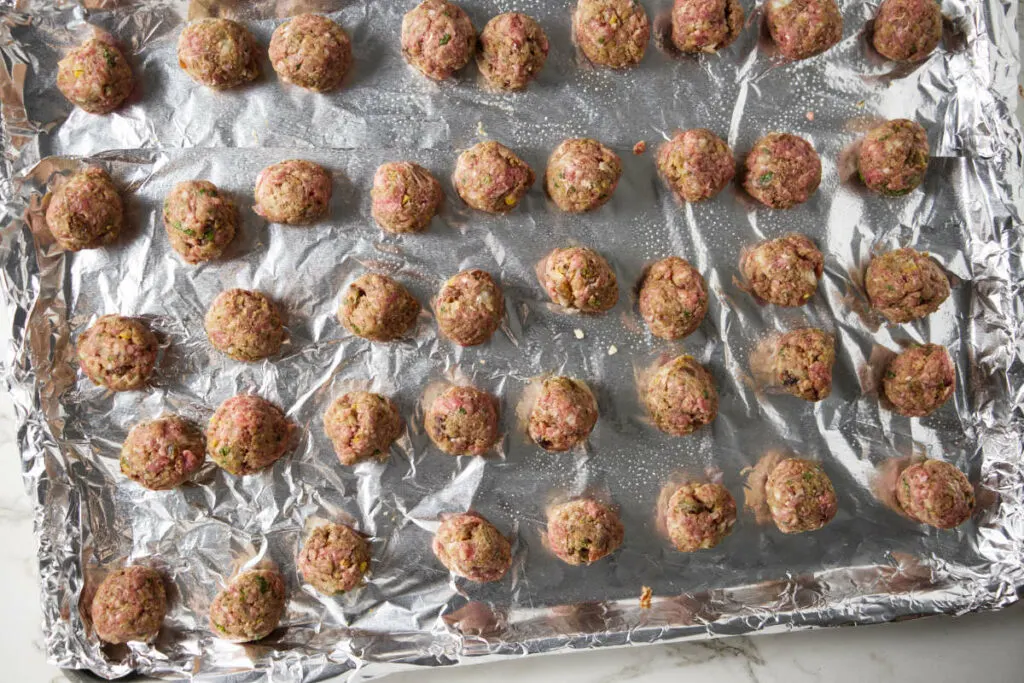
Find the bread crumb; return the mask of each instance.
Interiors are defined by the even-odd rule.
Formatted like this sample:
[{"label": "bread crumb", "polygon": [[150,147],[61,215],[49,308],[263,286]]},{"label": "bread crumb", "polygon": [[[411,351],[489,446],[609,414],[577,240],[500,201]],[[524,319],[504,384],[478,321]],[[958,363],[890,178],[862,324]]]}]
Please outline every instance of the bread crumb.
[{"label": "bread crumb", "polygon": [[610,345],[607,352],[609,356],[614,355],[618,352],[617,346],[613,345]]},{"label": "bread crumb", "polygon": [[576,339],[583,339],[585,336],[584,332],[582,329],[576,328],[573,332]]}]

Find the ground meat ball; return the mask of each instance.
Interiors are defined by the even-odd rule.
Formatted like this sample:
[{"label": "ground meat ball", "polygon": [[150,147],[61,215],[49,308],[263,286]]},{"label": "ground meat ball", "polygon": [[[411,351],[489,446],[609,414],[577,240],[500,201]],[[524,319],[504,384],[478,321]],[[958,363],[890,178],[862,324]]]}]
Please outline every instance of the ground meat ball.
[{"label": "ground meat ball", "polygon": [[688,482],[678,487],[669,500],[667,507],[665,521],[670,540],[680,552],[688,552],[716,547],[731,531],[737,519],[737,507],[734,499],[727,489],[719,484]]},{"label": "ground meat ball", "polygon": [[172,247],[189,263],[194,264],[219,258],[236,233],[239,221],[238,211],[231,199],[221,194],[214,184],[204,180],[183,181],[174,186],[163,204],[163,218],[164,226]]},{"label": "ground meat ball", "polygon": [[943,529],[955,528],[970,518],[975,506],[975,497],[973,488],[964,473],[949,463],[929,459],[914,464],[903,470],[898,480],[896,490],[897,501],[905,513],[919,522]]},{"label": "ground meat ball", "polygon": [[141,566],[135,565],[119,569],[107,576],[97,589],[91,604],[91,616],[94,628],[99,638],[107,643],[119,644],[135,641],[149,642],[157,637],[167,610],[166,592],[161,575],[155,570]]},{"label": "ground meat ball", "polygon": [[336,453],[341,463],[349,466],[370,458],[383,458],[388,452],[392,443],[400,436],[403,428],[403,421],[397,408],[391,400],[379,394],[361,391],[355,391],[344,394],[333,401],[324,415],[325,432],[332,442]]},{"label": "ground meat ball", "polygon": [[359,336],[373,341],[388,342],[398,339],[411,330],[420,312],[420,304],[404,286],[389,277],[374,273],[368,273],[354,280],[347,289],[338,311],[338,319],[346,329]]},{"label": "ground meat ball", "polygon": [[672,41],[676,48],[685,53],[705,52],[712,53],[727,47],[737,38],[742,30],[745,18],[744,10],[737,0],[675,0],[672,12]]},{"label": "ground meat ball", "polygon": [[425,412],[425,429],[431,440],[443,451],[451,455],[482,455],[494,446],[499,439],[498,422],[498,404],[496,399],[489,394],[469,386],[452,386],[436,397]]},{"label": "ground meat ball", "polygon": [[332,195],[332,181],[330,173],[322,167],[310,161],[296,159],[281,162],[264,168],[257,177],[254,192],[256,203],[253,208],[257,214],[273,222],[289,224],[304,224],[313,222],[326,215]]},{"label": "ground meat ball", "polygon": [[867,268],[865,276],[865,286],[871,306],[881,312],[891,323],[904,323],[921,318],[937,310],[950,294],[949,280],[939,265],[926,254],[910,248],[902,248],[873,258]]},{"label": "ground meat ball", "polygon": [[123,205],[120,196],[109,175],[102,168],[89,167],[70,176],[53,191],[46,213],[46,223],[52,235],[61,248],[70,251],[98,248],[117,239],[123,223]]},{"label": "ground meat ball", "polygon": [[929,149],[926,131],[920,124],[906,119],[896,119],[877,126],[868,132],[860,147],[858,157],[858,171],[862,180],[869,189],[887,196],[898,196],[906,194],[917,188],[922,183],[929,161]]},{"label": "ground meat ball", "polygon": [[548,38],[542,28],[532,17],[519,13],[511,12],[498,15],[489,21],[480,36],[477,48],[477,62],[480,72],[492,87],[502,90],[521,90],[538,75],[546,61],[549,50]]},{"label": "ground meat ball", "polygon": [[467,64],[473,54],[476,43],[476,32],[466,12],[459,6],[446,0],[425,0],[404,16],[401,31],[401,50],[406,61],[424,75],[435,80],[447,79]]},{"label": "ground meat ball", "polygon": [[453,178],[455,188],[462,199],[472,208],[491,213],[501,213],[510,211],[518,205],[535,181],[533,169],[506,147],[495,141],[487,141],[476,145],[462,153],[458,158]]},{"label": "ground meat ball", "polygon": [[221,404],[210,420],[206,433],[208,451],[212,460],[225,471],[238,476],[255,473],[272,465],[288,450],[292,426],[279,408],[262,398],[254,395],[242,394],[228,399]]},{"label": "ground meat ball", "polygon": [[232,289],[222,292],[212,303],[205,317],[205,329],[212,345],[217,349],[235,360],[253,362],[277,354],[283,342],[284,331],[279,311],[272,301],[261,292],[241,289]]},{"label": "ground meat ball", "polygon": [[718,409],[718,396],[711,374],[690,356],[682,355],[662,366],[651,376],[645,388],[643,400],[657,427],[668,434],[675,436],[684,436],[709,423],[716,417]]},{"label": "ground meat ball", "polygon": [[832,482],[818,463],[806,460],[790,458],[780,461],[769,475],[766,484],[766,497],[771,516],[779,530],[788,534],[819,530],[833,519],[838,509],[837,499]]},{"label": "ground meat ball", "polygon": [[659,148],[656,163],[660,173],[671,190],[684,201],[695,202],[713,197],[728,185],[735,175],[735,164],[732,151],[724,141],[708,129],[699,128],[680,132]]},{"label": "ground meat ball", "polygon": [[178,416],[171,415],[137,425],[132,428],[122,446],[120,457],[120,468],[122,473],[143,486],[152,490],[162,490],[171,489],[185,483],[202,465],[205,457],[206,443],[202,432],[190,422]]},{"label": "ground meat ball", "polygon": [[745,252],[741,258],[740,269],[752,294],[765,302],[788,307],[800,306],[806,303],[817,289],[818,281],[823,275],[824,257],[811,240],[804,235],[792,234],[777,239],[765,241]]},{"label": "ground meat ball", "polygon": [[487,582],[500,580],[510,568],[512,560],[510,542],[493,524],[477,513],[469,512],[446,516],[439,526],[432,543],[433,552],[440,562],[455,575],[477,582]]},{"label": "ground meat ball", "polygon": [[810,143],[795,135],[783,133],[770,133],[758,140],[746,158],[744,187],[750,195],[770,208],[786,209],[807,201],[820,185],[822,171],[820,158]]},{"label": "ground meat ball", "polygon": [[546,169],[545,182],[547,193],[559,208],[568,212],[579,213],[594,210],[607,202],[616,188],[622,173],[621,159],[610,149],[593,139],[569,139],[562,142],[552,153]]},{"label": "ground meat ball", "polygon": [[835,0],[767,0],[766,5],[766,15],[769,31],[780,53],[789,59],[802,60],[824,52],[841,40],[843,27],[842,16]]},{"label": "ground meat ball", "polygon": [[119,48],[108,39],[95,38],[86,41],[70,52],[58,63],[57,85],[62,94],[73,104],[85,111],[94,114],[106,114],[118,108],[131,93],[134,87],[134,81],[131,69]]},{"label": "ground meat ball", "polygon": [[273,33],[269,47],[269,57],[274,69],[282,80],[318,92],[325,92],[333,89],[339,85],[352,64],[352,49],[349,37],[342,27],[327,17],[315,14],[300,14],[278,27]]},{"label": "ground meat ball", "polygon": [[944,347],[934,344],[927,344],[911,347],[894,358],[889,364],[884,374],[883,387],[885,395],[897,413],[910,417],[924,417],[940,407],[954,394],[956,381],[955,367],[949,353]]},{"label": "ground meat ball", "polygon": [[461,271],[446,282],[439,293],[435,304],[439,329],[444,335],[463,346],[472,346],[487,342],[500,325],[505,315],[504,295],[489,273],[478,269]]},{"label": "ground meat ball", "polygon": [[347,592],[359,586],[369,567],[371,557],[369,544],[363,536],[349,526],[331,523],[317,527],[310,533],[297,559],[297,567],[305,581],[321,592],[330,595]]},{"label": "ground meat ball", "polygon": [[873,35],[873,46],[883,56],[894,61],[911,62],[919,62],[927,58],[937,46],[942,36],[942,14],[937,0],[883,0],[875,19]]},{"label": "ground meat ball", "polygon": [[278,572],[270,570],[250,570],[238,575],[231,583],[216,596],[210,608],[210,630],[220,638],[233,642],[251,642],[263,639],[277,627],[284,612],[286,598],[284,581]]},{"label": "ground meat ball", "polygon": [[426,229],[439,209],[444,197],[441,185],[431,173],[419,165],[409,162],[397,162],[382,164],[375,173],[371,190],[372,210],[373,217],[380,227],[389,232],[398,233],[419,232]]},{"label": "ground meat ball", "polygon": [[829,396],[832,386],[832,370],[835,360],[835,340],[831,335],[819,329],[811,328],[792,330],[784,334],[778,339],[773,356],[773,370],[776,384],[794,396],[809,401],[819,401]]},{"label": "ground meat ball", "polygon": [[597,252],[585,247],[571,247],[553,250],[542,262],[538,270],[541,284],[553,302],[563,307],[589,313],[604,312],[614,307],[618,299],[618,286],[616,277],[607,261]]},{"label": "ground meat ball", "polygon": [[598,65],[614,68],[627,67],[639,63],[643,58],[650,35],[650,27],[648,17],[641,4],[636,0],[579,0],[574,14],[573,27],[576,42],[588,60]]},{"label": "ground meat ball", "polygon": [[679,339],[689,335],[699,327],[708,310],[708,296],[706,283],[701,274],[685,259],[673,256],[657,262],[651,266],[643,280],[639,295],[639,309],[652,334],[663,339]]},{"label": "ground meat ball", "polygon": [[114,391],[126,391],[139,389],[144,386],[154,367],[158,350],[158,341],[142,320],[114,315],[107,315],[101,317],[79,337],[77,348],[79,362],[86,376],[94,383]]},{"label": "ground meat ball", "polygon": [[593,499],[586,498],[571,501],[554,507],[548,512],[547,527],[547,538],[550,549],[558,558],[572,565],[589,565],[614,552],[622,544],[624,536],[624,528],[617,514],[609,507]]},{"label": "ground meat ball", "polygon": [[545,379],[542,384],[540,394],[530,414],[528,426],[529,435],[540,447],[548,451],[563,452],[583,443],[593,429],[598,418],[598,407],[595,399],[589,388],[584,382],[563,376],[556,376]]},{"label": "ground meat ball", "polygon": [[180,66],[198,83],[216,89],[232,88],[253,80],[259,76],[258,49],[255,39],[243,25],[231,20],[220,18],[204,18],[190,23],[183,29],[178,42],[178,57]]}]

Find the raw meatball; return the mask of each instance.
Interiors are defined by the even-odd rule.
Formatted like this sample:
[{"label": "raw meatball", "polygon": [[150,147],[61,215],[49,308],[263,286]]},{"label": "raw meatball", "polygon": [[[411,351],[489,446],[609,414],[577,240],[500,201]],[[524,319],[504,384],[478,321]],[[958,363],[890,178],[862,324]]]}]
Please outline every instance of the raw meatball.
[{"label": "raw meatball", "polygon": [[777,341],[772,359],[772,365],[775,383],[794,396],[809,401],[819,401],[829,396],[832,386],[832,370],[835,360],[835,340],[831,335],[819,329],[811,328],[802,328],[785,333]]},{"label": "raw meatball", "polygon": [[163,207],[163,222],[172,247],[189,263],[194,264],[219,258],[236,233],[239,221],[238,211],[231,199],[223,195],[213,183],[204,180],[183,181],[175,185],[165,200]]},{"label": "raw meatball", "polygon": [[684,201],[695,202],[713,197],[728,185],[735,175],[735,163],[732,151],[725,141],[708,129],[698,128],[680,132],[659,148],[656,162],[659,172],[671,190]]},{"label": "raw meatball", "polygon": [[824,257],[811,240],[804,235],[791,234],[780,238],[762,242],[752,249],[745,251],[741,258],[740,269],[752,294],[765,302],[788,307],[800,306],[806,303],[817,289],[818,281],[823,275]]},{"label": "raw meatball", "polygon": [[896,119],[877,126],[868,132],[860,147],[858,158],[858,171],[862,180],[869,189],[887,196],[898,196],[906,194],[917,188],[922,183],[929,161],[929,149],[926,131],[920,124],[906,119]]},{"label": "raw meatball", "polygon": [[72,175],[54,190],[46,211],[46,222],[50,232],[60,247],[69,251],[98,248],[116,240],[123,224],[123,205],[120,196],[109,175],[100,167],[89,167]]},{"label": "raw meatball", "polygon": [[122,644],[131,641],[149,642],[157,637],[167,610],[166,592],[161,575],[155,570],[141,566],[135,565],[119,569],[107,576],[97,589],[91,604],[91,616],[94,629],[101,640],[113,644]]},{"label": "raw meatball", "polygon": [[185,483],[202,465],[205,457],[206,443],[202,432],[190,422],[176,415],[169,415],[155,420],[138,424],[131,429],[122,447],[120,457],[120,469],[123,474],[150,490],[162,490],[171,489]]},{"label": "raw meatball", "polygon": [[926,254],[910,248],[901,248],[873,258],[866,270],[865,285],[871,306],[881,312],[891,323],[904,323],[921,318],[937,310],[950,294],[949,280],[939,265]]},{"label": "raw meatball", "polygon": [[73,104],[85,111],[94,114],[107,114],[118,108],[131,93],[134,87],[133,75],[130,67],[119,48],[108,39],[95,38],[86,41],[70,52],[58,63],[57,85],[62,94]]},{"label": "raw meatball", "polygon": [[593,499],[585,498],[571,501],[552,508],[548,513],[547,538],[550,549],[558,558],[571,565],[589,565],[614,552],[622,544],[624,536],[624,528],[617,514],[609,507]]},{"label": "raw meatball", "polygon": [[967,521],[971,516],[975,506],[975,497],[973,488],[964,473],[949,463],[930,459],[913,464],[903,470],[898,481],[896,491],[897,501],[905,513],[919,522],[943,529],[953,528]]},{"label": "raw meatball", "polygon": [[584,247],[554,249],[541,263],[538,272],[541,284],[553,302],[563,307],[589,313],[597,313],[609,310],[617,303],[619,291],[616,277],[607,261],[597,252]]},{"label": "raw meatball", "polygon": [[461,198],[472,208],[491,213],[501,213],[510,211],[518,205],[535,181],[535,175],[531,167],[505,146],[495,141],[487,141],[476,145],[462,153],[458,158],[453,178],[454,185]]},{"label": "raw meatball", "polygon": [[436,397],[425,412],[425,429],[431,440],[443,451],[451,455],[482,455],[493,447],[499,439],[498,422],[498,404],[496,399],[489,394],[469,386],[452,386]]},{"label": "raw meatball", "polygon": [[295,159],[281,162],[264,168],[257,177],[254,192],[256,204],[253,208],[257,214],[273,222],[289,224],[304,224],[313,222],[326,215],[332,195],[332,181],[330,173],[322,167],[310,161]]},{"label": "raw meatball", "polygon": [[607,202],[616,188],[622,173],[621,159],[614,152],[596,140],[590,139],[569,139],[562,142],[553,152],[548,163],[545,176],[546,191],[558,207],[564,211],[578,213],[594,210]]},{"label": "raw meatball", "polygon": [[521,90],[538,75],[546,61],[549,50],[548,38],[542,28],[532,17],[519,13],[511,12],[498,15],[489,21],[480,36],[477,48],[477,62],[480,72],[491,86],[500,90]]},{"label": "raw meatball", "polygon": [[349,37],[342,27],[327,17],[315,14],[300,14],[278,27],[273,33],[269,47],[269,57],[274,69],[282,80],[320,93],[331,90],[340,84],[352,63],[352,49]]},{"label": "raw meatball", "polygon": [[238,575],[231,583],[216,596],[210,608],[210,630],[220,638],[233,642],[251,642],[263,639],[277,627],[284,611],[286,598],[284,581],[278,572],[271,570],[250,570]]},{"label": "raw meatball", "polygon": [[401,50],[406,61],[424,75],[435,80],[447,79],[467,64],[473,54],[476,43],[476,33],[469,17],[461,7],[446,0],[426,0],[404,15],[401,30]]},{"label": "raw meatball", "polygon": [[284,331],[279,311],[273,302],[261,292],[241,289],[232,289],[222,292],[212,303],[205,317],[205,328],[211,344],[218,350],[236,360],[253,362],[278,354],[283,341]]},{"label": "raw meatball", "polygon": [[375,173],[371,190],[372,216],[381,228],[389,232],[398,233],[419,232],[426,229],[439,209],[444,197],[441,185],[433,175],[423,167],[411,162],[396,162],[382,164]]},{"label": "raw meatball", "polygon": [[688,482],[678,487],[669,500],[665,518],[669,538],[679,551],[688,552],[715,547],[730,533],[736,521],[737,511],[735,500],[728,490],[719,484]]},{"label": "raw meatball", "polygon": [[637,64],[642,60],[650,35],[650,27],[648,17],[641,4],[636,0],[579,0],[574,14],[573,25],[575,40],[587,59],[598,65],[614,68],[621,68]]},{"label": "raw meatball", "polygon": [[673,256],[657,262],[651,266],[643,280],[639,295],[639,309],[652,334],[658,337],[671,340],[683,338],[696,330],[702,322],[708,310],[708,296],[706,283],[701,274],[685,259]]},{"label": "raw meatball", "polygon": [[767,0],[766,5],[766,18],[772,38],[782,55],[793,60],[802,60],[824,52],[841,40],[843,27],[842,16],[835,0]]},{"label": "raw meatball", "polygon": [[206,432],[207,448],[211,459],[225,471],[238,476],[255,473],[272,465],[288,450],[292,426],[279,408],[261,397],[247,394],[241,394],[228,399],[222,403],[211,418]]},{"label": "raw meatball", "polygon": [[231,20],[220,18],[204,18],[190,23],[183,29],[178,42],[178,57],[181,68],[198,83],[217,89],[232,88],[253,80],[259,76],[258,49],[255,39],[243,25]]},{"label": "raw meatball", "polygon": [[400,436],[403,428],[403,421],[397,408],[391,400],[379,394],[361,391],[355,391],[344,394],[333,401],[324,415],[324,429],[333,444],[336,453],[342,465],[352,465],[370,458],[382,458],[386,456],[392,443]]},{"label": "raw meatball", "polygon": [[788,534],[819,530],[833,519],[838,509],[837,499],[832,482],[818,463],[806,460],[790,458],[780,461],[769,475],[766,484],[766,497],[771,516],[779,530]]},{"label": "raw meatball", "polygon": [[80,365],[88,378],[94,383],[114,391],[124,391],[140,389],[144,386],[154,367],[158,350],[157,338],[141,320],[114,315],[104,315],[82,334],[78,341],[77,350]]},{"label": "raw meatball", "polygon": [[330,595],[347,592],[359,586],[370,565],[371,554],[368,542],[362,535],[347,525],[330,523],[317,527],[310,533],[297,559],[297,567],[305,581],[321,592]]},{"label": "raw meatball", "polygon": [[384,342],[394,341],[411,330],[420,312],[420,304],[404,286],[389,277],[374,273],[368,273],[358,278],[349,285],[338,311],[338,318],[345,328],[359,336],[373,341]]},{"label": "raw meatball", "polygon": [[744,187],[750,195],[770,208],[786,209],[807,201],[820,185],[822,171],[820,158],[810,143],[795,135],[783,133],[770,133],[756,142],[746,159],[746,171]]},{"label": "raw meatball", "polygon": [[745,13],[738,0],[675,0],[671,16],[672,22],[672,41],[676,48],[685,53],[707,52],[712,53],[727,47],[737,38],[742,30],[745,18]]},{"label": "raw meatball", "polygon": [[944,347],[933,343],[911,347],[894,358],[889,364],[884,374],[883,387],[885,396],[898,414],[910,417],[922,417],[928,415],[943,405],[954,394],[956,381],[955,367],[949,353]]},{"label": "raw meatball", "polygon": [[543,380],[540,393],[529,417],[528,429],[530,437],[543,449],[556,452],[564,452],[584,442],[594,427],[598,417],[598,407],[595,399],[589,388],[584,382],[563,376],[554,376]]},{"label": "raw meatball", "polygon": [[433,540],[432,547],[434,554],[443,565],[455,575],[477,582],[487,582],[500,580],[510,568],[512,560],[510,542],[493,524],[477,513],[468,512],[446,516],[439,526]]},{"label": "raw meatball", "polygon": [[942,36],[942,14],[937,0],[884,0],[879,8],[874,24],[873,45],[882,56],[895,61],[908,62],[920,62],[927,58],[937,46]]},{"label": "raw meatball", "polygon": [[684,436],[709,423],[716,417],[718,410],[718,396],[711,374],[690,356],[682,355],[662,366],[650,377],[643,395],[644,402],[658,428],[672,436]]},{"label": "raw meatball", "polygon": [[439,329],[444,335],[463,346],[478,345],[488,341],[501,324],[505,314],[504,295],[489,273],[478,269],[461,271],[446,282],[439,293],[435,304]]}]

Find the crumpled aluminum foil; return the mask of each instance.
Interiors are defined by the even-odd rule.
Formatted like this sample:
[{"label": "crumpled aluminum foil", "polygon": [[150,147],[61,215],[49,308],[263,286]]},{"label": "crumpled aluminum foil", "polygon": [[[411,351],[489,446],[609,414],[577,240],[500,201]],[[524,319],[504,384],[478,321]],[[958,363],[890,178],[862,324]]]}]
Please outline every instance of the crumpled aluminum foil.
[{"label": "crumpled aluminum foil", "polygon": [[[1012,3],[942,0],[947,32],[937,53],[917,68],[896,67],[873,54],[864,36],[877,5],[843,0],[844,41],[821,57],[793,64],[776,57],[755,9],[739,41],[720,55],[681,58],[664,49],[669,1],[645,2],[657,34],[641,67],[619,73],[582,64],[570,43],[570,1],[465,0],[477,30],[499,11],[522,10],[539,19],[551,38],[551,56],[537,83],[515,96],[485,92],[470,65],[456,83],[431,84],[403,64],[397,36],[408,2],[13,1],[0,10],[2,133],[0,292],[11,329],[4,331],[2,362],[16,407],[26,486],[36,500],[45,641],[50,662],[112,678],[130,673],[224,681],[317,681],[342,673],[358,681],[410,666],[436,666],[563,650],[880,621],[1002,607],[1016,600],[1024,582],[1024,472],[1022,468],[1021,295],[1022,137],[1013,113],[1018,55]],[[266,473],[238,480],[207,464],[194,484],[170,493],[145,492],[118,473],[118,446],[132,424],[171,410],[203,423],[222,399],[252,390],[282,405],[301,429],[295,450]],[[741,502],[747,469],[778,448],[820,459],[839,491],[840,513],[823,531],[788,538],[744,511],[733,534],[717,549],[686,555],[673,551],[657,531],[654,510],[661,487],[681,474],[719,476]],[[341,91],[322,97],[279,83],[267,62],[256,85],[218,94],[193,84],[176,65],[175,41],[185,18],[217,13],[243,19],[265,47],[279,18],[310,9],[330,12],[353,37],[356,65]],[[679,128],[708,126],[726,137],[740,158],[763,132],[782,129],[808,137],[823,157],[824,182],[810,203],[789,211],[765,211],[734,187],[710,202],[680,207],[655,176],[652,149]],[[521,207],[506,216],[486,216],[463,207],[448,179],[459,151],[482,139],[496,138],[519,152],[541,175],[548,152],[569,135],[596,137],[620,152],[626,172],[609,205],[577,217],[555,211],[537,184]],[[343,285],[367,268],[394,274],[426,305],[446,277],[467,266],[486,268],[506,289],[509,319],[490,344],[465,351],[438,337],[430,312],[422,314],[413,339],[375,346],[347,334],[333,318]],[[55,247],[42,218],[43,196],[56,175],[87,163],[104,165],[124,189],[128,220],[123,238],[111,248],[68,255]],[[157,643],[102,649],[81,611],[106,571],[126,561],[151,563],[173,582],[170,613]],[[911,524],[876,499],[889,462],[921,453],[954,462],[978,484],[979,510],[969,524],[946,533]],[[903,244],[929,250],[955,279],[952,299],[924,322],[888,328],[867,312],[860,277],[871,254]],[[152,388],[113,396],[85,381],[75,364],[73,340],[100,314],[143,315],[159,333],[163,348]],[[735,282],[742,246],[796,229],[813,236],[827,257],[825,278],[811,304],[797,311],[758,306]],[[243,226],[223,261],[194,268],[169,249],[160,218],[161,200],[174,182],[205,177],[232,194],[242,210]],[[813,406],[754,385],[747,357],[770,332],[806,324],[833,330],[839,347],[833,396]],[[722,396],[714,426],[687,438],[671,439],[649,426],[634,381],[656,359],[686,351],[710,367]],[[279,358],[253,365],[231,362],[211,349],[202,330],[202,314],[217,292],[231,286],[262,288],[285,309],[290,340]],[[500,396],[505,436],[496,455],[451,459],[430,446],[422,427],[422,394],[441,381],[470,381]],[[110,31],[127,49],[140,86],[127,107],[106,118],[72,110],[54,88],[56,61],[95,29]],[[528,443],[518,412],[531,379],[551,371],[584,378],[597,394],[602,416],[585,452],[550,455]],[[680,344],[653,340],[637,317],[635,285],[647,263],[670,254],[684,255],[704,273],[712,290],[711,311],[700,330]],[[927,128],[934,158],[922,189],[898,200],[871,196],[854,178],[851,149],[873,121],[914,117]],[[223,643],[206,631],[207,608],[215,592],[240,566],[276,562],[288,582],[290,599],[283,625],[267,640],[246,646]],[[386,463],[340,468],[322,430],[321,415],[332,398],[352,386],[394,394],[409,427]],[[948,345],[958,368],[956,399],[930,418],[911,421],[879,409],[875,379],[887,356],[911,339]],[[297,582],[293,560],[308,526],[324,519],[348,520],[373,537],[373,572],[366,588],[328,600]],[[532,269],[548,249],[574,243],[593,245],[609,257],[623,285],[620,304],[604,317],[569,315],[548,305]],[[586,491],[617,503],[628,531],[621,551],[588,569],[565,566],[542,547],[546,505]],[[336,188],[330,219],[310,228],[269,225],[248,209],[255,175],[267,164],[300,155],[332,169]],[[473,507],[514,538],[515,568],[500,584],[452,581],[428,549],[439,515]],[[445,184],[447,207],[425,235],[384,236],[369,218],[369,186],[378,163],[408,158],[428,166]],[[643,157],[630,152],[641,139],[651,147]],[[649,608],[639,598],[645,585],[654,593]]]}]

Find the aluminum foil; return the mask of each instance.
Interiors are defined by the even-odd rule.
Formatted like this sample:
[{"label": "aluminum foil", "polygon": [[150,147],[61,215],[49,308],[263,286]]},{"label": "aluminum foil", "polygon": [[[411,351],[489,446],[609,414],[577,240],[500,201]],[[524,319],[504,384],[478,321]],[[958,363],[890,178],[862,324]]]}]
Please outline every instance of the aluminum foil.
[{"label": "aluminum foil", "polygon": [[[36,503],[45,641],[50,662],[112,678],[129,673],[223,681],[369,679],[403,667],[437,666],[564,650],[847,624],[997,608],[1015,601],[1024,583],[1024,474],[1022,470],[1021,295],[1022,137],[1013,114],[1018,66],[1012,2],[943,0],[946,34],[936,54],[917,68],[894,67],[873,54],[864,36],[877,5],[843,0],[844,40],[824,55],[795,65],[776,57],[754,7],[742,38],[720,55],[681,58],[663,47],[669,1],[645,2],[657,34],[639,68],[613,73],[584,65],[570,43],[570,1],[470,0],[462,2],[478,28],[499,11],[524,10],[543,24],[553,49],[540,79],[523,94],[501,95],[480,88],[473,65],[454,83],[431,84],[403,64],[398,48],[401,16],[414,2],[14,1],[0,10],[2,133],[0,288],[7,321],[1,359],[18,414],[25,483]],[[238,480],[207,464],[193,485],[165,493],[145,492],[118,473],[118,446],[133,423],[171,410],[203,423],[222,400],[240,391],[255,391],[283,406],[301,434],[294,450],[268,472]],[[721,547],[695,554],[676,553],[658,533],[654,509],[662,486],[680,475],[719,477],[742,502],[747,469],[780,448],[821,460],[841,500],[838,517],[820,532],[785,537],[747,510]],[[323,97],[280,84],[266,61],[257,84],[221,94],[194,85],[177,67],[174,44],[185,18],[213,14],[242,18],[265,47],[279,19],[305,9],[328,11],[353,37],[356,65],[342,90]],[[700,205],[679,206],[655,176],[652,149],[680,127],[709,126],[728,139],[739,159],[762,133],[783,129],[809,138],[823,158],[824,182],[810,202],[787,212],[760,209],[736,187]],[[489,216],[464,208],[448,180],[459,150],[490,137],[511,146],[540,173],[552,148],[569,135],[596,137],[619,151],[626,171],[609,205],[585,217],[562,214],[536,188],[507,216]],[[426,305],[446,277],[467,266],[488,269],[507,293],[508,320],[489,345],[464,350],[439,337],[428,307],[407,341],[379,346],[349,336],[333,317],[344,284],[366,269],[392,273]],[[56,177],[87,162],[106,167],[125,191],[126,234],[111,248],[71,254],[58,250],[42,221],[43,196]],[[157,565],[173,584],[166,626],[154,644],[102,648],[83,614],[92,591],[108,570],[128,561]],[[929,250],[954,278],[953,297],[925,322],[886,328],[866,310],[860,275],[871,255],[903,244]],[[943,533],[910,523],[878,500],[889,462],[923,454],[953,462],[976,482],[980,507],[969,524]],[[73,341],[99,314],[144,316],[160,335],[162,350],[152,388],[114,396],[90,384],[76,368]],[[160,219],[161,200],[175,181],[207,177],[242,206],[243,226],[223,261],[191,268],[170,251]],[[742,247],[793,230],[809,233],[827,256],[825,278],[811,304],[796,311],[759,306],[735,282]],[[752,379],[748,356],[770,333],[808,323],[833,331],[839,350],[832,397],[814,405],[764,390]],[[658,359],[686,351],[711,368],[722,400],[717,421],[690,437],[672,439],[651,427],[637,398],[636,378]],[[124,45],[141,84],[127,107],[106,118],[73,111],[54,88],[56,63],[65,50],[97,30],[109,31]],[[260,288],[286,311],[289,340],[280,357],[250,366],[230,361],[212,350],[202,329],[202,313],[219,290],[234,286]],[[852,178],[851,149],[872,122],[904,115],[927,128],[934,157],[922,189],[898,200],[872,196]],[[471,382],[500,396],[504,437],[494,455],[452,459],[431,446],[422,429],[422,396],[436,382]],[[282,626],[264,641],[246,646],[223,643],[206,631],[207,610],[215,592],[239,567],[273,561],[287,578],[290,602]],[[533,378],[551,371],[584,378],[597,394],[601,417],[586,449],[565,455],[546,454],[528,442],[518,412]],[[652,259],[683,255],[703,272],[713,293],[707,321],[681,344],[654,340],[638,319],[634,285]],[[387,462],[339,467],[320,421],[331,398],[354,386],[394,395],[409,426]],[[885,358],[911,340],[945,344],[957,363],[956,399],[930,418],[911,421],[880,409],[875,379]],[[349,521],[372,537],[374,560],[366,588],[327,600],[297,581],[293,561],[308,526],[325,519]],[[547,504],[585,492],[616,503],[626,526],[626,542],[616,555],[587,568],[567,567],[548,553],[541,542]],[[593,245],[610,259],[623,287],[620,303],[604,316],[570,315],[548,304],[532,270],[548,249],[569,244]],[[514,567],[505,581],[484,585],[452,580],[428,549],[440,514],[476,508],[514,539]],[[269,163],[300,155],[335,173],[330,219],[309,228],[269,225],[249,209],[255,174]],[[384,236],[369,217],[369,186],[378,163],[414,159],[443,179],[447,204],[426,235]],[[647,155],[630,153],[638,140],[648,142]]]}]

